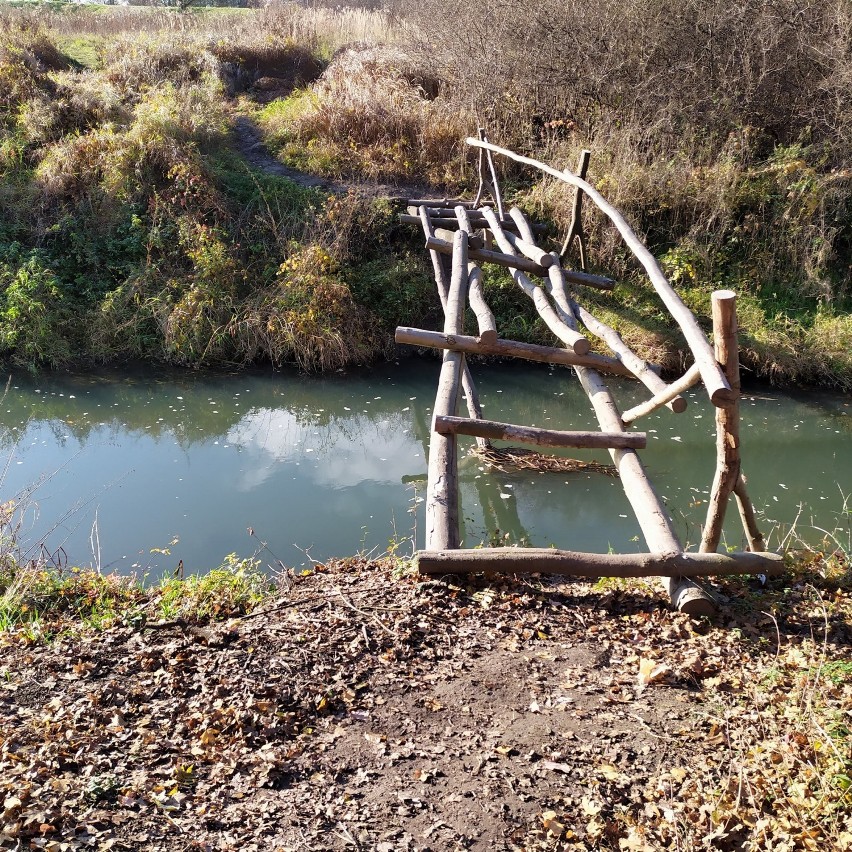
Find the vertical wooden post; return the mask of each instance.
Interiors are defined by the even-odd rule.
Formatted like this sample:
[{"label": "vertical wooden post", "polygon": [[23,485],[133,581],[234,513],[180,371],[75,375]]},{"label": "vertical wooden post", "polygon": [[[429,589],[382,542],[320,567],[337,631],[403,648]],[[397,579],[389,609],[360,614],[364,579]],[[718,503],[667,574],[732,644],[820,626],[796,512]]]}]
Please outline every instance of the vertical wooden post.
[{"label": "vertical wooden post", "polygon": [[[572,208],[572,218],[560,255],[563,259],[575,237],[578,241],[580,265],[580,270],[587,271],[585,234],[582,225],[582,212],[583,190],[575,186]],[[586,179],[591,154],[589,150],[583,149],[580,155],[576,175],[582,180]]]},{"label": "vertical wooden post", "polygon": [[[426,550],[454,549],[459,547],[458,452],[456,436],[439,434],[432,427],[430,438],[426,508]],[[468,281],[467,234],[460,230],[455,237],[453,249],[453,272],[446,300],[444,334],[460,334]],[[433,416],[442,415],[455,416],[457,409],[463,373],[466,365],[463,353],[447,350],[444,354]]]},{"label": "vertical wooden post", "polygon": [[700,548],[700,552],[714,552],[718,548],[729,498],[740,478],[739,398],[740,394],[739,357],[737,334],[736,295],[733,291],[722,290],[712,293],[712,312],[715,356],[724,372],[733,394],[733,399],[716,409],[716,467],[705,525]]},{"label": "vertical wooden post", "polygon": [[[431,249],[430,254],[433,266],[434,275],[442,308],[446,314],[448,303],[452,270],[452,259]],[[482,411],[476,387],[465,359],[462,366],[462,388],[470,417],[477,419],[482,419]],[[427,238],[434,236],[434,232],[427,208],[423,205],[418,209],[424,233]],[[477,439],[477,445],[483,448],[490,447],[490,443],[485,439]],[[456,333],[462,333],[464,328],[460,328]]]}]

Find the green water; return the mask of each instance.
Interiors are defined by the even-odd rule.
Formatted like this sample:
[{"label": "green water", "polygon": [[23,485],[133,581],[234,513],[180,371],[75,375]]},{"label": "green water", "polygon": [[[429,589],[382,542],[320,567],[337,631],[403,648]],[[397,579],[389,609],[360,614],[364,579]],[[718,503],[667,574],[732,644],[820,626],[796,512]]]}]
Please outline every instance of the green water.
[{"label": "green water", "polygon": [[[438,373],[438,362],[413,359],[363,372],[311,378],[280,374],[221,376],[131,374],[92,376],[11,377],[2,406],[2,501],[17,501],[16,534],[25,554],[56,554],[57,561],[153,575],[173,569],[181,558],[189,571],[213,568],[231,551],[247,557],[260,548],[263,561],[295,566],[361,551],[384,552],[390,539],[422,542],[428,426]],[[772,547],[795,520],[799,532],[815,542],[823,535],[811,527],[849,527],[844,498],[852,491],[852,421],[849,398],[830,394],[786,394],[763,388],[743,400],[743,455],[751,494]],[[464,546],[509,541],[593,551],[645,549],[618,480],[596,473],[492,472],[471,456],[460,463]],[[649,447],[641,453],[687,544],[698,542],[714,467],[713,411],[702,390],[695,390],[683,415],[664,410],[636,424],[649,433]],[[487,418],[557,429],[597,428],[590,407],[573,374],[566,369],[518,365],[473,366]],[[624,408],[648,395],[642,388],[626,381],[614,387]],[[742,545],[735,511],[726,527],[727,545]],[[606,452],[573,451],[576,458],[608,462]]]}]

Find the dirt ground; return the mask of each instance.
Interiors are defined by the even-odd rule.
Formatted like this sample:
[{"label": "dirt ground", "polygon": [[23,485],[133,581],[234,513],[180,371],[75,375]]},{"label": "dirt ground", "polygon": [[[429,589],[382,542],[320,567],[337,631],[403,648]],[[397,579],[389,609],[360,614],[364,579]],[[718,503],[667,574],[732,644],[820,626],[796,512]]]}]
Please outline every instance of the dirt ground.
[{"label": "dirt ground", "polygon": [[[324,565],[241,619],[199,625],[157,622],[72,633],[48,643],[9,633],[0,642],[0,849],[92,850],[369,850],[720,849],[845,849],[852,838],[852,800],[840,794],[836,808],[807,811],[816,790],[781,793],[818,762],[808,721],[791,714],[806,693],[815,702],[814,660],[847,660],[851,627],[821,591],[724,589],[723,614],[716,623],[698,623],[669,610],[652,583],[591,585],[559,579],[426,579],[402,570],[398,561],[356,561]],[[849,717],[849,683],[818,696]]]}]

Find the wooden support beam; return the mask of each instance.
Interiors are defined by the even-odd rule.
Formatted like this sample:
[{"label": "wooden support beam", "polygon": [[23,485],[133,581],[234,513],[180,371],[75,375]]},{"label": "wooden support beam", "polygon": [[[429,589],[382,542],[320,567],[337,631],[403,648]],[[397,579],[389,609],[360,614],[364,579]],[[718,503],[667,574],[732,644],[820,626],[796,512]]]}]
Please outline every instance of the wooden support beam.
[{"label": "wooden support beam", "polygon": [[478,338],[480,342],[486,345],[494,345],[498,339],[498,333],[496,329],[496,320],[485,300],[482,284],[482,273],[479,267],[471,264],[469,270],[469,302],[476,318],[479,332]]},{"label": "wooden support beam", "polygon": [[[462,387],[469,415],[473,417],[481,417],[482,413],[478,393],[465,360],[462,367]],[[442,307],[446,313],[450,284],[444,268],[441,255],[431,250],[430,255],[432,261],[434,275]],[[433,226],[426,207],[422,206],[419,211],[418,218],[427,237],[433,236]],[[478,447],[487,448],[490,444],[484,439],[477,439]]]},{"label": "wooden support beam", "polygon": [[745,552],[728,554],[682,553],[593,554],[552,549],[530,548],[480,548],[472,549],[417,552],[414,559],[420,574],[466,574],[484,572],[493,572],[527,574],[532,573],[589,577],[696,577],[762,573],[774,576],[784,573],[784,558],[778,554]]},{"label": "wooden support beam", "polygon": [[[442,217],[430,216],[431,220],[435,227],[452,228],[457,225],[457,221],[452,217],[448,216]],[[419,220],[415,214],[398,214],[398,221],[403,224],[417,224]],[[471,223],[476,229],[488,227],[482,217],[476,215],[476,211],[471,210]],[[503,224],[504,228],[511,229],[515,228],[514,223],[510,220],[506,220]]]},{"label": "wooden support beam", "polygon": [[532,261],[539,266],[546,269],[559,261],[550,254],[536,245],[534,241],[529,241],[518,236],[504,229],[505,235],[517,252],[526,258]]},{"label": "wooden support beam", "polygon": [[[450,549],[459,547],[458,461],[457,438],[453,435],[438,434],[433,427],[430,439],[426,501],[426,549]],[[453,269],[445,310],[445,333],[461,332],[468,278],[467,269],[467,235],[459,230],[454,243]],[[465,360],[464,354],[448,351],[444,353],[433,416],[456,414]]]},{"label": "wooden support beam", "polygon": [[[564,243],[559,253],[563,260],[569,247],[576,237],[579,248],[580,267],[584,272],[587,268],[586,253],[586,243],[584,231],[582,225],[582,211],[583,191],[575,185],[572,206],[572,217]],[[582,180],[586,180],[591,152],[585,149],[581,151],[576,172],[576,176]]]},{"label": "wooden support beam", "polygon": [[[656,396],[667,393],[669,387],[645,360],[636,355],[625,343],[617,331],[595,317],[575,301],[571,301],[575,314],[588,331],[603,341],[615,355],[633,374],[642,383]],[[664,404],[676,413],[682,413],[687,408],[687,401],[676,393]]]},{"label": "wooden support beam", "polygon": [[490,208],[481,208],[500,248],[511,261],[508,265],[513,279],[532,300],[539,315],[553,334],[578,355],[586,355],[591,348],[587,339],[564,321],[554,309],[543,290],[532,282],[520,267],[521,262],[532,263],[517,255],[514,248],[506,236]]},{"label": "wooden support beam", "polygon": [[560,171],[535,160],[470,136],[466,141],[468,145],[504,155],[513,160],[535,167],[559,180],[581,189],[611,221],[635,256],[643,266],[653,286],[673,317],[677,321],[699,367],[707,392],[714,405],[720,406],[731,400],[734,395],[726,378],[715,358],[712,348],[693,315],[668,282],[657,262],[616,208],[612,205],[591,185],[573,174]]},{"label": "wooden support beam", "polygon": [[[683,549],[676,534],[673,521],[665,505],[655,490],[640,459],[634,450],[613,449],[609,451],[620,477],[625,495],[630,503],[650,551],[658,553],[681,553]],[[619,411],[611,393],[594,370],[575,368],[603,430],[616,432],[623,427]],[[671,577],[666,583],[673,606],[694,616],[712,615],[716,610],[715,602],[709,594],[693,582],[682,577]]]},{"label": "wooden support beam", "polygon": [[398,343],[428,348],[446,349],[485,356],[514,357],[537,362],[573,366],[585,366],[611,374],[623,376],[631,376],[630,372],[618,360],[594,354],[578,355],[565,348],[542,346],[515,341],[498,339],[495,343],[489,344],[474,337],[462,335],[449,335],[439,332],[408,327],[397,327],[394,340]]},{"label": "wooden support beam", "polygon": [[[515,268],[528,273],[544,277],[548,274],[547,268],[525,257],[503,251],[495,251],[488,249],[480,249],[470,248],[469,253],[470,258],[483,262],[488,262],[508,268]],[[568,281],[604,291],[611,291],[615,286],[615,282],[611,279],[601,276],[570,270],[563,270],[563,274]],[[452,244],[449,240],[439,239],[437,235],[427,238],[426,248],[447,255],[452,255]],[[442,220],[433,220],[433,224]],[[452,221],[446,220],[447,224]]]},{"label": "wooden support beam", "polygon": [[434,420],[434,429],[441,434],[461,434],[483,437],[496,440],[505,440],[538,446],[558,448],[584,448],[595,449],[626,448],[641,449],[647,447],[647,435],[643,432],[627,433],[622,431],[613,433],[581,431],[563,431],[523,426],[481,419],[474,419],[446,416],[436,416]]},{"label": "wooden support beam", "polygon": [[[546,275],[546,270],[538,264],[531,260],[517,255],[485,249],[470,249],[469,256],[473,259],[483,262],[488,262],[505,267],[519,269],[524,272],[539,275]],[[446,240],[436,238],[427,239],[426,248],[448,255],[452,254],[452,243]]]},{"label": "wooden support beam", "polygon": [[623,424],[628,424],[659,409],[696,384],[700,381],[700,372],[697,365],[693,364],[685,374],[679,379],[666,386],[665,389],[648,400],[624,412],[621,416]]},{"label": "wooden support beam", "polygon": [[468,207],[474,207],[473,200],[455,199],[443,198],[441,199],[406,199],[407,206],[417,208],[424,206],[431,208],[437,207],[446,208],[454,208],[455,206],[462,205]]},{"label": "wooden support beam", "polygon": [[727,507],[731,494],[736,496],[744,529],[752,550],[763,549],[763,538],[757,526],[753,508],[747,494],[741,468],[739,417],[740,382],[736,308],[736,293],[727,290],[713,292],[711,299],[713,320],[715,353],[735,394],[735,398],[724,407],[716,409],[716,467],[701,545],[701,552],[716,552],[720,541]]},{"label": "wooden support beam", "polygon": [[[457,231],[445,228],[435,228],[434,234],[435,238],[448,242],[451,244]],[[468,230],[468,243],[469,249],[480,249],[484,248],[484,239]]]}]

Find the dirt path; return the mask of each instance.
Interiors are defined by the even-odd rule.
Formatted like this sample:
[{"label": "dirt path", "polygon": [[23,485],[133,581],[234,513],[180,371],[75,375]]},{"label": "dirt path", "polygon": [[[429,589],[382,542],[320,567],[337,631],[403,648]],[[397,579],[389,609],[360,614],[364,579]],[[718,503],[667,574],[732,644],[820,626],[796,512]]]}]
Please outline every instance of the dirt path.
[{"label": "dirt path", "polygon": [[[778,794],[813,774],[820,761],[794,711],[802,705],[797,671],[812,659],[843,660],[851,637],[848,619],[830,620],[823,649],[807,644],[822,629],[812,621],[807,593],[799,596],[802,612],[790,619],[729,608],[728,625],[696,629],[685,617],[665,610],[653,586],[600,590],[575,582],[512,581],[494,585],[395,576],[393,562],[351,562],[326,566],[244,619],[197,628],[172,622],[154,629],[126,625],[42,643],[0,633],[0,849],[284,852],[288,850],[433,850],[678,850],[841,849],[852,836],[852,806],[816,812]],[[834,706],[838,712],[851,694],[834,684]]]},{"label": "dirt path", "polygon": [[363,196],[373,198],[385,197],[399,199],[436,196],[440,194],[434,189],[426,186],[413,184],[389,184],[369,182],[345,181],[337,181],[308,174],[284,165],[266,148],[259,128],[246,116],[236,116],[234,123],[234,136],[237,149],[251,166],[265,173],[284,177],[301,186],[319,189],[330,193],[343,194],[351,191]]}]

